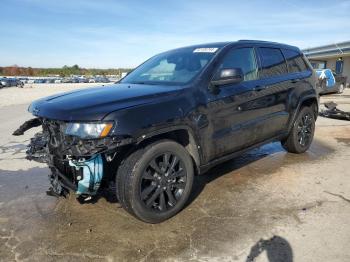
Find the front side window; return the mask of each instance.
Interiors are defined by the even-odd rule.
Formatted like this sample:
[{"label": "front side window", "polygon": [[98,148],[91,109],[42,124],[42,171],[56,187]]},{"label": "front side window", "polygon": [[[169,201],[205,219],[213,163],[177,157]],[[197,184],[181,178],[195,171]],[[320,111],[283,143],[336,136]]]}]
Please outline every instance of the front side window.
[{"label": "front side window", "polygon": [[259,52],[261,60],[262,67],[261,70],[261,76],[262,78],[267,77],[271,77],[280,75],[288,73],[287,72],[287,67],[284,58],[280,49],[274,48],[267,48],[263,47],[265,48],[259,48]]},{"label": "front side window", "polygon": [[254,80],[257,79],[257,70],[258,72],[254,48],[239,48],[237,49],[233,49],[228,52],[223,59],[223,60],[219,66],[219,69],[226,68],[241,68],[244,74],[244,81]]},{"label": "front side window", "polygon": [[214,56],[217,52],[219,48],[184,48],[160,54],[153,57],[138,67],[128,75],[121,81],[122,83],[141,84],[153,84],[176,85],[180,85],[191,81],[198,75]]},{"label": "front side window", "polygon": [[300,53],[296,51],[288,49],[282,49],[284,55],[287,61],[288,69],[288,70],[290,73],[301,72],[307,70],[307,67],[304,60],[303,59],[303,55]]}]

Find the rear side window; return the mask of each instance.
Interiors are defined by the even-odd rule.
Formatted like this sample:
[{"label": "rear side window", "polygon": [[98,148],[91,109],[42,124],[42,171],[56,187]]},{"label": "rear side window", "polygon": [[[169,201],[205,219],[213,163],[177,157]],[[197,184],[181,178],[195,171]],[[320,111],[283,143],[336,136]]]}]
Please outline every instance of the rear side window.
[{"label": "rear side window", "polygon": [[282,49],[283,51],[283,53],[287,61],[288,69],[288,70],[290,73],[301,72],[307,70],[307,67],[302,54],[296,51],[287,49]]},{"label": "rear side window", "polygon": [[259,52],[261,60],[261,78],[277,76],[282,74],[286,74],[288,72],[285,60],[280,49],[274,48],[259,48]]},{"label": "rear side window", "polygon": [[241,68],[244,74],[244,81],[254,80],[257,79],[257,71],[258,71],[255,54],[254,49],[255,48],[239,48],[237,49],[233,49],[228,52],[223,59],[219,67],[219,69],[224,68]]}]

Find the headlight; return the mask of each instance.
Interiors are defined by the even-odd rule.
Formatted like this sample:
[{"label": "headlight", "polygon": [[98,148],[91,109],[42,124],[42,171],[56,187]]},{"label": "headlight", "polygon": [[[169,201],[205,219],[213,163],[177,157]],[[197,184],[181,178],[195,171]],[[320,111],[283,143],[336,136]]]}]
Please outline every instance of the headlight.
[{"label": "headlight", "polygon": [[110,132],[113,126],[113,123],[69,123],[66,128],[65,133],[66,134],[68,135],[77,136],[83,139],[96,138],[102,138],[107,136]]}]

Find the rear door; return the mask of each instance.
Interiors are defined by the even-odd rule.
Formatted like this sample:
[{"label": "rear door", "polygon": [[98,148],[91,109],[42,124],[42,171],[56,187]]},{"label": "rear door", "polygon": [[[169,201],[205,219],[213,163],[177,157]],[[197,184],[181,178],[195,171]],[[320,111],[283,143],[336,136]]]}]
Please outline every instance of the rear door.
[{"label": "rear door", "polygon": [[277,136],[287,129],[289,114],[288,106],[289,94],[294,86],[293,80],[288,73],[288,70],[286,62],[282,52],[279,48],[266,46],[260,46],[257,50],[259,61],[259,75],[260,83],[264,88],[261,93],[263,97],[262,102],[265,106],[265,115],[260,126],[260,136],[258,142]]},{"label": "rear door", "polygon": [[295,110],[298,102],[298,98],[300,98],[300,94],[310,89],[310,82],[313,83],[313,81],[311,77],[313,73],[313,69],[308,65],[303,54],[298,50],[294,49],[282,48],[283,54],[287,62],[288,68],[288,78],[290,81],[291,86],[290,91],[287,102],[288,108],[288,112],[292,112],[290,114]]}]

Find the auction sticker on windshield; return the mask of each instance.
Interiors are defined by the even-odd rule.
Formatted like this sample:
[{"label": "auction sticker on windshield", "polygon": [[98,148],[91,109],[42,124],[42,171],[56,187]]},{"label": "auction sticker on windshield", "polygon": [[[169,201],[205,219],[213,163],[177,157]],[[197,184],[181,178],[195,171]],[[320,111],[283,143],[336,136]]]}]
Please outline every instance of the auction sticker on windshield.
[{"label": "auction sticker on windshield", "polygon": [[197,48],[192,52],[197,53],[214,53],[219,49],[217,48]]}]

